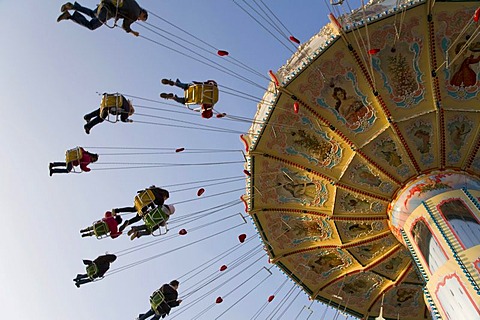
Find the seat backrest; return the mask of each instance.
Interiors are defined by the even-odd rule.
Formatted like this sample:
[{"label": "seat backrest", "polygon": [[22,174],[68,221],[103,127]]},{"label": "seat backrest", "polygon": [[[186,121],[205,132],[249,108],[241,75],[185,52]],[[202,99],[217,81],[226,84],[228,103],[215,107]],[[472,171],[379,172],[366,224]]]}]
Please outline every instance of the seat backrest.
[{"label": "seat backrest", "polygon": [[218,100],[218,87],[212,84],[195,84],[189,86],[187,90],[185,90],[185,104],[207,104],[214,105]]},{"label": "seat backrest", "polygon": [[97,238],[107,235],[109,232],[110,231],[106,222],[99,220],[101,221],[96,221],[93,225],[93,229],[94,233]]},{"label": "seat backrest", "polygon": [[74,161],[78,161],[82,158],[83,154],[82,149],[79,147],[77,147],[66,151],[66,163],[69,163]]},{"label": "seat backrest", "polygon": [[115,94],[103,94],[100,106],[100,114],[102,114],[102,112],[105,108],[110,110],[112,108],[116,108],[118,113],[123,106],[123,99],[121,95],[117,93]]},{"label": "seat backrest", "polygon": [[158,313],[157,308],[165,301],[165,297],[163,293],[158,288],[150,297],[150,302],[152,310],[154,310],[157,315]]},{"label": "seat backrest", "polygon": [[163,209],[164,206],[160,207],[156,207],[155,209],[151,210],[144,215],[143,218],[146,226],[150,229],[168,220],[169,216]]},{"label": "seat backrest", "polygon": [[139,215],[142,216],[143,214],[142,209],[146,206],[152,203],[155,199],[155,197],[153,193],[150,189],[146,189],[135,196],[134,203],[134,205]]},{"label": "seat backrest", "polygon": [[95,263],[92,263],[86,267],[86,271],[89,278],[93,279],[98,272],[98,269]]}]

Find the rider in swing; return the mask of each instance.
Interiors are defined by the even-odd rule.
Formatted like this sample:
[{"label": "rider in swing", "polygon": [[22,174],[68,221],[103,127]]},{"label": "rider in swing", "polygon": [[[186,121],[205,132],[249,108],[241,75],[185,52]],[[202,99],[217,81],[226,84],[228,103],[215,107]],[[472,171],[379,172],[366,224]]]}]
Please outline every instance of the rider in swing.
[{"label": "rider in swing", "polygon": [[[184,89],[186,94],[188,93],[189,89],[199,85],[203,88],[210,88],[209,96],[205,96],[204,102],[196,101],[190,101],[190,98],[184,97],[179,97],[172,93],[161,93],[159,97],[166,99],[170,99],[182,104],[186,105],[193,104],[199,104],[202,106],[198,109],[193,109],[196,111],[200,111],[202,118],[208,119],[213,116],[213,105],[217,102],[218,98],[218,87],[217,83],[213,80],[208,80],[204,82],[200,82],[194,81],[191,83],[184,83],[177,79],[175,81],[168,79],[162,79],[161,82],[166,85],[175,86]],[[217,95],[214,94],[216,91]]]},{"label": "rider in swing", "polygon": [[[57,22],[64,20],[71,20],[91,30],[95,30],[104,24],[110,19],[114,18],[115,22],[119,19],[123,19],[122,27],[127,33],[131,33],[135,36],[139,36],[138,32],[132,30],[130,26],[137,21],[146,21],[148,18],[148,14],[146,10],[140,7],[135,0],[102,0],[97,6],[97,8],[93,10],[82,6],[76,2],[72,3],[68,2],[61,6],[62,14],[57,18]],[[73,14],[69,14],[69,10],[74,10]],[[85,15],[92,19],[88,20]]]}]

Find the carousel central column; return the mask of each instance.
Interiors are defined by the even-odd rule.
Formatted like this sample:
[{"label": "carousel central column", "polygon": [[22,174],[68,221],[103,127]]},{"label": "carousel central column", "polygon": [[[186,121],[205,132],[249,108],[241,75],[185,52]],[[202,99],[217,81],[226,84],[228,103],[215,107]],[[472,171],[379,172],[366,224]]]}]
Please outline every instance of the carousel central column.
[{"label": "carousel central column", "polygon": [[390,216],[390,226],[395,235],[409,250],[418,270],[425,282],[424,291],[424,297],[434,319],[480,319],[480,179],[467,174],[453,171],[447,171],[421,176],[411,182],[399,192],[396,198],[391,204],[389,212]]}]

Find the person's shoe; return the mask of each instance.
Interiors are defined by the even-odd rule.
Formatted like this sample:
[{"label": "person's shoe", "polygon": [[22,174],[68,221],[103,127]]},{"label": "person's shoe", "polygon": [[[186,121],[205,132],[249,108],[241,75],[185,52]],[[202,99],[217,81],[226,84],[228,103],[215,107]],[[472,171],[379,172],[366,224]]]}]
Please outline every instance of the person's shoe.
[{"label": "person's shoe", "polygon": [[86,115],[83,117],[86,122],[89,122],[91,118],[87,115]]},{"label": "person's shoe", "polygon": [[174,86],[174,82],[172,80],[168,79],[162,79],[161,82],[162,84],[167,85]]},{"label": "person's shoe", "polygon": [[172,99],[174,98],[174,94],[170,93],[161,93],[160,96],[161,98],[168,99]]},{"label": "person's shoe", "polygon": [[133,232],[133,233],[130,237],[131,240],[134,240],[137,236],[138,232],[134,231],[136,232]]},{"label": "person's shoe", "polygon": [[128,236],[130,236],[135,232],[137,231],[132,227],[127,233]]},{"label": "person's shoe", "polygon": [[84,125],[84,129],[86,134],[90,134],[90,128],[86,125]]},{"label": "person's shoe", "polygon": [[64,12],[68,10],[73,10],[74,7],[72,3],[68,2],[64,4],[61,7],[61,12]]},{"label": "person's shoe", "polygon": [[53,167],[53,163],[49,163],[49,169],[50,171]]},{"label": "person's shoe", "polygon": [[52,176],[53,174],[53,173],[52,169],[49,169],[49,175]]},{"label": "person's shoe", "polygon": [[75,286],[78,288],[80,288],[80,284],[78,283],[79,282],[75,283]]},{"label": "person's shoe", "polygon": [[83,237],[88,237],[91,235],[87,233],[80,235]]},{"label": "person's shoe", "polygon": [[57,19],[57,22],[59,22],[63,20],[67,20],[71,18],[71,14],[67,11],[63,12]]}]

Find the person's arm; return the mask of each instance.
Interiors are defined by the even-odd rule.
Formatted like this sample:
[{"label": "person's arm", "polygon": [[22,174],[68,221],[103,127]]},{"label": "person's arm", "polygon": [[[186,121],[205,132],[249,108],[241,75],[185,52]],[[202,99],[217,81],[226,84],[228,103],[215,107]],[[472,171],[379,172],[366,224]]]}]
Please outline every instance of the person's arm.
[{"label": "person's arm", "polygon": [[123,20],[122,28],[128,33],[132,33],[133,35],[138,37],[139,36],[139,32],[134,31],[131,29],[131,25],[136,21],[131,19],[125,18]]},{"label": "person's arm", "polygon": [[128,113],[122,112],[120,119],[122,122],[129,122],[128,115]]},{"label": "person's arm", "polygon": [[91,171],[90,167],[89,169],[87,165],[89,164],[87,163],[85,163],[81,162],[80,165],[81,170],[85,172],[87,172]]},{"label": "person's arm", "polygon": [[118,231],[119,230],[115,230],[110,232],[110,236],[113,240],[114,239],[121,235],[123,233]]}]

